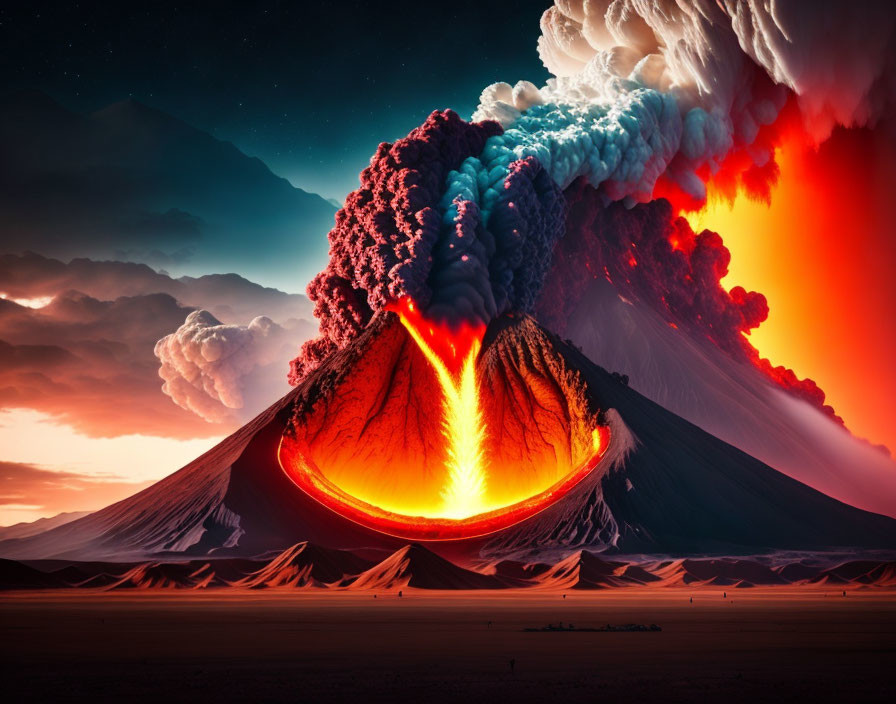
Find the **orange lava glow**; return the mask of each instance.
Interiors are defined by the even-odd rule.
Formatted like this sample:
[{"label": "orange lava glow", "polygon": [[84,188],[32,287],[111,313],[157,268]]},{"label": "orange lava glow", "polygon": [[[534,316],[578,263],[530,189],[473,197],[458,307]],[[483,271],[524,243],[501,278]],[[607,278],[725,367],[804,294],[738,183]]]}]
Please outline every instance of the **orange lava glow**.
[{"label": "orange lava glow", "polygon": [[766,194],[709,183],[707,207],[686,215],[695,230],[709,229],[720,233],[732,254],[729,272],[722,282],[729,289],[737,285],[766,294],[770,309],[769,319],[750,334],[750,342],[764,358],[793,368],[799,376],[813,378],[827,394],[827,399],[855,434],[896,449],[896,425],[893,421],[892,399],[896,393],[896,367],[891,359],[896,343],[893,303],[896,298],[892,268],[896,257],[896,222],[890,205],[896,173],[896,150],[892,130],[839,129],[817,149],[792,131],[774,149],[780,175]]},{"label": "orange lava glow", "polygon": [[404,298],[391,307],[435,371],[441,388],[443,409],[442,430],[445,439],[447,476],[445,485],[440,493],[443,503],[439,511],[442,516],[459,519],[486,512],[489,508],[486,504],[486,471],[483,445],[485,432],[480,403],[476,364],[485,327],[464,325],[460,330],[452,330],[446,325],[428,321],[420,314],[411,299]]},{"label": "orange lava glow", "polygon": [[484,324],[474,324],[464,322],[455,327],[427,319],[410,297],[402,297],[386,307],[398,315],[403,325],[412,335],[433,366],[453,376],[459,375],[471,358],[476,360],[486,328]]},{"label": "orange lava glow", "polygon": [[[482,350],[485,327],[455,330],[426,320],[407,298],[390,307],[396,316],[369,344],[342,382],[280,440],[279,461],[287,475],[306,493],[344,518],[384,533],[414,540],[452,540],[486,535],[533,516],[555,502],[594,470],[610,444],[609,428],[599,427],[572,372],[559,361],[534,367],[529,356],[513,357],[518,341],[511,335],[492,334],[492,347]],[[560,373],[559,379],[544,375]]]},{"label": "orange lava glow", "polygon": [[298,486],[322,504],[336,513],[358,524],[392,536],[410,540],[429,541],[460,540],[484,536],[514,525],[536,515],[565,495],[596,468],[609,442],[610,436],[608,428],[602,427],[594,430],[595,453],[588,461],[559,481],[542,492],[515,503],[462,519],[410,515],[376,506],[346,492],[330,481],[309,461],[310,449],[285,436],[281,440],[278,456],[282,468]]}]

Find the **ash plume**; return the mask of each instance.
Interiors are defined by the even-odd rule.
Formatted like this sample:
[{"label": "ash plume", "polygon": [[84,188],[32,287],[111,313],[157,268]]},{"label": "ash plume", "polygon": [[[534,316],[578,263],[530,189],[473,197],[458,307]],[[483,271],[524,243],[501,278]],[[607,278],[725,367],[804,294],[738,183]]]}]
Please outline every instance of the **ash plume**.
[{"label": "ash plume", "polygon": [[[778,174],[773,152],[781,130],[801,114],[820,139],[835,121],[862,125],[876,119],[894,94],[884,80],[892,60],[894,17],[884,3],[862,3],[865,14],[829,1],[804,11],[794,1],[768,5],[735,1],[650,2],[633,0],[560,0],[542,16],[539,54],[554,77],[540,88],[529,82],[497,83],[484,89],[471,124],[449,111],[434,113],[405,139],[381,146],[361,176],[361,187],[349,196],[330,235],[330,263],[307,288],[320,322],[320,337],[306,344],[291,365],[289,380],[297,384],[329,354],[349,343],[390,300],[409,295],[433,320],[484,323],[509,310],[551,312],[555,326],[563,327],[562,307],[571,301],[579,269],[606,277],[707,337],[729,354],[752,361],[773,380],[833,415],[818,387],[760,359],[743,335],[767,318],[768,307],[762,294],[720,287],[730,257],[717,233],[691,233],[665,201],[637,207],[667,196],[677,208],[705,202],[709,180],[765,198]],[[597,237],[577,236],[578,260],[569,262],[563,235],[590,229]],[[860,28],[880,19],[863,45]],[[832,26],[844,28],[830,39]]]},{"label": "ash plume", "polygon": [[780,386],[819,409],[839,424],[844,422],[825,401],[825,394],[812,379],[801,379],[791,370],[762,359],[745,336],[767,319],[769,309],[765,296],[738,286],[727,291],[720,281],[727,274],[731,256],[719,234],[706,230],[695,233],[686,219],[676,215],[670,203],[663,199],[626,209],[621,204],[603,205],[597,193],[579,180],[565,192],[568,206],[567,232],[554,251],[553,266],[545,277],[542,292],[535,309],[538,320],[560,334],[566,334],[568,321],[593,280],[599,277],[608,280],[625,300],[642,302],[658,312],[671,326],[685,330],[701,339],[707,339],[733,358],[753,364]]},{"label": "ash plume", "polygon": [[496,123],[468,124],[451,111],[435,112],[420,126],[394,144],[382,143],[366,169],[360,174],[361,187],[350,194],[336,217],[336,225],[329,234],[330,258],[327,267],[314,278],[307,288],[307,294],[315,305],[314,313],[320,322],[320,335],[303,346],[300,356],[291,363],[289,378],[291,383],[297,383],[329,354],[349,343],[390,300],[405,295],[411,296],[421,305],[428,305],[432,294],[427,282],[432,263],[433,249],[440,236],[441,218],[438,208],[447,172],[458,167],[465,158],[482,150],[488,137],[500,133],[501,129]]}]

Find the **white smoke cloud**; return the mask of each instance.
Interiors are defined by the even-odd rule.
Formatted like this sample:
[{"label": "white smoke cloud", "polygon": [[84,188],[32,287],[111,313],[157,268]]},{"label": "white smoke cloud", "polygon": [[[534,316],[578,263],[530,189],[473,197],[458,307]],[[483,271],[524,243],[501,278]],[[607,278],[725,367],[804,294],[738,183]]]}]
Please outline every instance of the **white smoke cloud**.
[{"label": "white smoke cloud", "polygon": [[631,203],[649,199],[657,178],[664,173],[695,199],[705,199],[705,185],[696,172],[704,165],[715,171],[732,148],[745,148],[755,164],[762,167],[773,155],[753,144],[761,126],[775,121],[791,89],[796,94],[811,134],[818,140],[828,135],[834,123],[866,124],[878,118],[896,92],[893,82],[895,12],[890,3],[876,2],[756,2],[744,0],[560,0],[543,15],[538,50],[547,68],[556,76],[540,89],[527,82],[490,85],[482,94],[474,119],[496,119],[507,129],[504,136],[492,140],[503,152],[494,160],[486,148],[480,165],[465,165],[449,197],[479,195],[501,186],[492,169],[508,159],[535,154],[562,188],[574,177],[584,176],[610,199]]},{"label": "white smoke cloud", "polygon": [[741,48],[777,82],[789,86],[798,96],[808,131],[819,141],[828,136],[835,123],[851,126],[873,126],[893,104],[896,90],[896,5],[890,0],[860,0],[853,2],[838,0],[818,0],[808,4],[794,1],[758,2],[754,0],[725,0],[725,6]]},{"label": "white smoke cloud", "polygon": [[286,363],[301,343],[313,334],[312,326],[302,321],[284,328],[265,316],[256,317],[247,326],[223,324],[206,310],[197,310],[188,315],[183,325],[156,343],[155,354],[161,363],[159,374],[164,381],[163,390],[178,405],[211,422],[244,421],[275,400],[289,388],[286,379]]},{"label": "white smoke cloud", "polygon": [[539,53],[547,68],[557,76],[589,80],[595,64],[607,66],[615,76],[631,76],[641,61],[650,67],[647,85],[684,94],[708,109],[736,106],[739,92],[749,85],[752,65],[759,65],[775,83],[788,87],[797,94],[808,127],[818,139],[826,137],[835,122],[847,125],[867,125],[879,118],[896,93],[893,72],[896,62],[896,14],[892,0],[818,0],[809,4],[795,0],[676,0],[590,0],[580,1],[560,0],[542,16]]}]

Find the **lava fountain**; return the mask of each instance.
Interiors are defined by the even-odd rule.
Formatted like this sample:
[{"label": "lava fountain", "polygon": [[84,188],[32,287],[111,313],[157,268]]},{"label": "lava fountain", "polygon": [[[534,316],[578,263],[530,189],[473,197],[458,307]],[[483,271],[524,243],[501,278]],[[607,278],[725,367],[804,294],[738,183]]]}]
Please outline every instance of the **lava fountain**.
[{"label": "lava fountain", "polygon": [[282,468],[298,487],[339,515],[384,533],[414,540],[445,540],[470,538],[491,533],[532,517],[559,499],[597,467],[610,440],[578,372],[566,362],[556,340],[527,316],[504,315],[487,326],[467,323],[455,327],[428,319],[409,297],[391,303],[352,346],[337,354],[345,356],[337,371],[311,377],[307,396],[297,405],[294,420],[283,435],[279,455]]},{"label": "lava fountain", "polygon": [[398,314],[400,320],[435,371],[441,388],[443,403],[442,431],[446,442],[446,483],[440,494],[444,502],[441,515],[451,518],[465,518],[486,511],[484,500],[486,479],[485,459],[483,447],[485,434],[479,396],[479,385],[476,372],[476,363],[486,326],[475,326],[465,322],[458,331],[425,319],[411,299],[405,297],[389,308]]}]

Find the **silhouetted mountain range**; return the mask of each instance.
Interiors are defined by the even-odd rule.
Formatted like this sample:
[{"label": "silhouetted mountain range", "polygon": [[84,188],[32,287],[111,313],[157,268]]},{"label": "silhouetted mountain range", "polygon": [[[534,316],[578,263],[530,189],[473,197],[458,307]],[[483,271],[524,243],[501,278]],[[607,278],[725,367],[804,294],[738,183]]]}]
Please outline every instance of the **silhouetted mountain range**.
[{"label": "silhouetted mountain range", "polygon": [[288,291],[297,291],[327,261],[327,237],[336,208],[321,196],[298,189],[274,174],[260,160],[243,154],[233,144],[220,140],[169,115],[134,100],[125,100],[88,115],[72,112],[41,92],[27,91],[0,98],[0,223],[3,229],[0,251],[13,252],[30,249],[49,256],[107,258],[141,261],[183,274],[233,271]]}]

